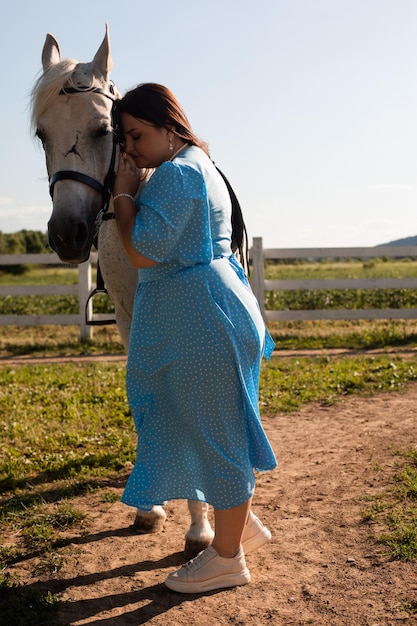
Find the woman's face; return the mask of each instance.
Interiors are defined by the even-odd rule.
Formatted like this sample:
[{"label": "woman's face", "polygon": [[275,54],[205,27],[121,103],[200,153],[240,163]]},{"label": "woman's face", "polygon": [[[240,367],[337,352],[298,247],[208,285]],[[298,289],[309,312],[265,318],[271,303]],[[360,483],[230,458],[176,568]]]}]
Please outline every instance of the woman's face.
[{"label": "woman's face", "polygon": [[167,129],[155,126],[148,122],[134,117],[127,113],[121,113],[121,120],[125,143],[125,152],[134,160],[135,164],[138,168],[155,168],[171,158],[172,152],[169,147],[170,145],[170,138],[174,134]]}]

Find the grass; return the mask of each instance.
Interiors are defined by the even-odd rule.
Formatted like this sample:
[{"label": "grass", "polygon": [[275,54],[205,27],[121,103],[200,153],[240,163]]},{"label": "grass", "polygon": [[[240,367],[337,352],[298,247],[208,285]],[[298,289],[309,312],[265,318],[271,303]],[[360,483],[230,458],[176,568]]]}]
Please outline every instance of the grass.
[{"label": "grass", "polygon": [[385,278],[417,278],[417,259],[398,259],[376,258],[364,260],[359,259],[353,260],[334,260],[310,261],[306,260],[270,261],[265,262],[265,278],[285,280],[310,279]]},{"label": "grass", "polygon": [[0,604],[2,611],[2,621],[5,625],[16,626],[27,626],[34,623],[38,626],[58,626],[56,619],[56,611],[59,604],[59,599],[57,595],[53,594],[49,591],[43,592],[29,589],[22,589],[17,581],[12,579],[5,581],[3,585],[0,578]]},{"label": "grass", "polygon": [[36,365],[0,368],[0,421],[2,425],[0,436],[0,529],[4,538],[0,552],[0,612],[6,624],[49,624],[57,626],[56,609],[59,605],[59,596],[53,593],[48,583],[39,586],[23,585],[10,572],[10,566],[37,555],[37,564],[32,574],[51,580],[75,550],[65,538],[70,527],[82,528],[86,515],[74,504],[80,495],[96,492],[101,494],[101,501],[111,503],[116,497],[108,487],[123,474],[134,459],[135,435],[125,396],[124,383],[124,367],[119,365],[93,364],[77,365],[72,363],[55,366],[40,366]]},{"label": "grass", "polygon": [[[71,556],[73,548],[65,537],[69,528],[81,528],[87,520],[76,504],[78,496],[95,492],[102,502],[112,503],[117,496],[109,488],[134,460],[135,435],[124,391],[124,367],[117,364],[95,363],[66,363],[58,365],[34,365],[4,366],[0,368],[0,415],[2,427],[0,433],[0,528],[9,541],[4,542],[0,551],[0,612],[14,624],[36,623],[57,626],[56,615],[59,599],[47,581],[53,579]],[[260,390],[261,412],[272,414],[294,411],[310,402],[330,404],[349,394],[370,395],[381,390],[398,390],[417,377],[417,357],[404,359],[387,355],[368,356],[362,355],[274,359],[262,366]],[[385,545],[393,559],[416,559],[416,521],[417,466],[415,453],[410,451],[402,457],[393,478],[393,487],[371,504],[364,518],[369,522],[378,519],[386,529],[374,538]],[[13,564],[37,555],[37,564],[33,574],[47,580],[43,586],[22,585],[11,573]],[[380,469],[375,461],[373,470]]]},{"label": "grass", "polygon": [[[416,307],[417,303],[417,289],[410,288],[376,289],[320,289],[277,291],[267,291],[265,295],[265,304],[267,309],[287,310],[352,309],[395,308],[393,309]],[[365,261],[359,260],[342,261],[328,260],[318,261],[266,262],[265,267],[265,278],[286,280],[297,279],[339,279],[406,278],[417,279],[417,261],[409,259],[389,260],[382,258],[377,258]]]},{"label": "grass", "polygon": [[262,381],[260,387],[260,406],[266,412],[272,414],[283,411],[287,412],[297,410],[309,402],[318,402],[328,405],[335,403],[342,396],[353,394],[370,395],[378,391],[399,390],[408,382],[417,379],[417,359],[404,359],[388,356],[366,356],[360,355],[335,357],[329,356],[290,358],[282,359],[278,358],[272,359],[270,363],[262,365]]},{"label": "grass", "polygon": [[78,266],[68,265],[50,266],[52,265],[42,266],[34,265],[32,266],[23,266],[23,273],[15,273],[8,271],[4,271],[5,268],[0,268],[0,285],[4,286],[15,285],[38,285],[53,284],[60,285],[77,284],[78,280]]},{"label": "grass", "polygon": [[[78,504],[78,497],[93,493],[101,503],[110,505],[119,496],[111,489],[114,482],[125,476],[134,459],[136,438],[125,395],[123,364],[100,362],[91,363],[29,364],[23,362],[11,367],[6,361],[0,369],[0,529],[5,538],[0,549],[0,612],[6,624],[56,624],[56,611],[60,601],[48,582],[63,567],[73,548],[68,537],[72,528],[82,529],[88,522]],[[261,366],[260,407],[264,414],[290,413],[313,401],[329,405],[350,394],[370,396],[380,391],[400,390],[417,378],[417,322],[376,320],[356,322],[290,322],[269,324],[277,346],[278,356]],[[382,543],[393,559],[416,559],[417,478],[415,449],[396,455],[398,462],[389,488],[362,511],[364,522],[377,522],[382,530],[373,538]],[[0,358],[115,354],[125,356],[115,326],[95,327],[93,340],[80,343],[78,327],[40,326],[36,327],[0,327]],[[353,272],[398,272],[416,276],[416,263],[388,264],[339,263],[335,270],[320,264],[308,266],[276,264],[273,277],[306,277],[306,271],[318,278],[323,269],[348,277]],[[14,565],[35,555],[37,559],[35,575],[46,579],[44,586],[24,585],[11,573]],[[335,348],[350,350],[349,354],[308,355],[308,350],[326,350]],[[302,356],[280,358],[279,350],[302,350]],[[409,613],[415,612],[415,604],[404,604]],[[55,274],[52,279],[62,283],[62,276]],[[0,281],[17,279],[0,275]],[[400,350],[409,351],[407,358],[401,356]],[[33,280],[43,278],[30,272]],[[375,460],[373,470],[379,470]]]},{"label": "grass", "polygon": [[[310,347],[367,349],[386,345],[399,346],[417,343],[417,321],[393,322],[378,320],[369,322],[360,321],[355,323],[317,322],[306,323],[290,322],[270,325],[279,347],[286,348]],[[417,306],[417,289],[379,289],[357,290],[303,290],[283,292],[276,291],[266,293],[266,307],[272,309],[373,308],[405,308]],[[417,278],[417,261],[408,259],[389,260],[382,258],[365,260],[337,261],[271,262],[265,263],[265,277],[278,279],[367,278]],[[78,298],[74,296],[0,296],[0,314],[41,314],[47,311],[51,314],[78,313]],[[0,285],[39,284],[73,284],[77,282],[78,270],[72,266],[43,267],[27,266],[23,275],[0,272]],[[100,295],[94,299],[94,310],[98,313],[112,313],[112,305],[107,297]],[[37,345],[25,344],[24,349],[38,351],[45,350],[45,340],[40,340]],[[0,333],[0,352],[4,344]],[[69,349],[77,350],[74,343]],[[305,329],[309,336],[307,345]],[[47,334],[55,335],[56,330]]]},{"label": "grass", "polygon": [[384,530],[372,534],[375,539],[385,545],[391,558],[405,560],[415,560],[417,556],[417,449],[413,448],[407,452],[397,453],[399,460],[389,488],[371,501],[361,512],[363,521],[372,524],[378,523]]},{"label": "grass", "polygon": [[[124,385],[124,368],[121,364],[89,363],[84,364],[67,363],[58,365],[23,365],[0,368],[0,412],[2,427],[0,434],[0,483],[1,505],[0,524],[11,525],[18,531],[37,540],[50,540],[44,533],[45,524],[39,525],[40,518],[54,530],[52,517],[45,517],[42,506],[63,502],[89,491],[103,488],[134,459],[135,434],[126,399]],[[370,394],[383,390],[398,390],[417,377],[417,360],[382,355],[370,357],[360,355],[355,357],[275,358],[261,367],[260,404],[263,413],[293,412],[309,402],[318,402],[328,405],[349,394]],[[37,521],[28,532],[27,520],[32,514]]]},{"label": "grass", "polygon": [[278,349],[294,350],[325,349],[372,350],[374,349],[395,348],[413,349],[417,346],[417,320],[369,320],[347,321],[341,320],[329,321],[308,321],[274,322],[269,324],[270,331],[276,343]]},{"label": "grass", "polygon": [[63,364],[59,366],[24,366],[0,369],[0,412],[2,424],[0,439],[0,493],[21,488],[29,481],[31,485],[77,477],[82,480],[86,476],[94,478],[122,468],[126,462],[132,460],[134,436],[132,421],[127,406],[124,387],[124,368],[120,365],[112,365],[90,363],[83,366],[72,364]]},{"label": "grass", "polygon": [[387,289],[375,288],[373,289],[321,289],[277,291],[266,291],[265,296],[265,305],[268,310],[313,310],[346,309],[352,310],[361,309],[396,309],[417,308],[417,289],[403,288]]},{"label": "grass", "polygon": [[80,332],[78,326],[54,326],[23,327],[13,326],[0,326],[0,358],[6,358],[23,356],[32,357],[52,357],[56,356],[65,357],[111,354],[124,356],[125,352],[115,325],[95,327],[93,331],[93,339],[80,342]]},{"label": "grass", "polygon": [[[396,349],[409,350],[417,347],[417,320],[395,320],[347,321],[313,321],[273,322],[268,325],[278,350],[344,349],[349,350]],[[79,328],[75,326],[0,327],[0,358],[24,356],[38,357],[47,356],[78,356],[100,354],[124,354],[124,349],[121,343],[116,326],[94,327],[93,339],[81,343],[79,337]]]}]

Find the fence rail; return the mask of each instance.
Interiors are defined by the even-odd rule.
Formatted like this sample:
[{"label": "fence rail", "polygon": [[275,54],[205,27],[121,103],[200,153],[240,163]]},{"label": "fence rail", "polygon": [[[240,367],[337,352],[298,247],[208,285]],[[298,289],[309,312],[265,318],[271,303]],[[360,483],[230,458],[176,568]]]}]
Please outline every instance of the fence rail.
[{"label": "fence rail", "polygon": [[[0,326],[11,325],[23,326],[46,325],[76,325],[80,327],[80,338],[84,340],[92,337],[92,329],[86,320],[99,321],[106,316],[99,314],[93,314],[91,302],[87,302],[92,289],[92,269],[97,260],[97,253],[92,253],[88,261],[78,265],[78,284],[72,285],[41,285],[19,286],[0,286],[0,296],[55,295],[77,295],[79,300],[79,314],[33,315],[0,315]],[[32,254],[0,255],[0,266],[21,265],[65,265],[56,254]]]},{"label": "fence rail", "polygon": [[[407,278],[335,279],[270,280],[264,278],[264,265],[266,260],[309,259],[396,258],[406,257],[417,258],[417,246],[392,246],[345,248],[268,249],[264,249],[262,238],[254,238],[250,253],[251,265],[251,285],[260,306],[265,321],[317,320],[401,319],[417,318],[417,308],[387,309],[337,309],[315,310],[268,310],[265,306],[265,292],[273,290],[346,289],[364,289],[417,288],[417,279]],[[97,253],[92,253],[89,260],[78,266],[78,285],[68,285],[0,286],[0,296],[53,295],[77,295],[79,299],[79,313],[70,315],[0,315],[0,326],[9,325],[79,325],[81,340],[92,337],[92,327],[88,322],[101,322],[109,317],[104,314],[94,314],[89,296],[92,290],[92,270],[97,261]],[[0,255],[0,266],[15,265],[64,265],[56,254],[26,254],[22,255]]]},{"label": "fence rail", "polygon": [[266,310],[265,305],[265,292],[271,290],[344,289],[362,289],[417,288],[417,279],[385,278],[355,279],[270,280],[264,278],[264,260],[307,259],[328,259],[401,258],[417,258],[417,246],[394,246],[330,248],[286,249],[264,249],[262,238],[254,238],[250,254],[253,268],[252,273],[251,285],[259,304],[265,321],[320,320],[398,319],[410,319],[417,318],[417,308],[387,309],[334,309],[312,310]]}]

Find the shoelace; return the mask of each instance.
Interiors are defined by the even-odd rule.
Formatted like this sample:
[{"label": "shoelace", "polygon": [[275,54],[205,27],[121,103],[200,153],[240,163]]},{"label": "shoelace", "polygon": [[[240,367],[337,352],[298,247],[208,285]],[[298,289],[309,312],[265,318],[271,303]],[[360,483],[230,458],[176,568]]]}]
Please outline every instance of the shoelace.
[{"label": "shoelace", "polygon": [[190,571],[194,571],[198,567],[203,565],[214,556],[212,552],[206,549],[198,554],[194,559],[192,559],[184,565],[182,567]]}]

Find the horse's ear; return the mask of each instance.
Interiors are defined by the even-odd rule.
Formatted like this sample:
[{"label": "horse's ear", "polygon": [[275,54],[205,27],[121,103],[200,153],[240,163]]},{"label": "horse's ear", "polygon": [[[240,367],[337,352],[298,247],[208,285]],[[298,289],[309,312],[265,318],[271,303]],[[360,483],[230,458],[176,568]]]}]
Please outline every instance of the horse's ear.
[{"label": "horse's ear", "polygon": [[105,36],[101,45],[93,59],[93,64],[96,69],[107,79],[108,76],[112,68],[112,62],[110,46],[109,31],[108,25],[106,23],[106,31]]},{"label": "horse's ear", "polygon": [[52,35],[48,33],[45,41],[42,53],[42,63],[44,71],[45,71],[51,66],[57,63],[61,60],[61,55],[58,43]]}]

